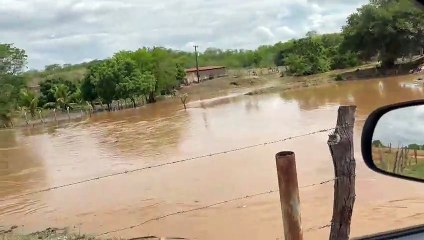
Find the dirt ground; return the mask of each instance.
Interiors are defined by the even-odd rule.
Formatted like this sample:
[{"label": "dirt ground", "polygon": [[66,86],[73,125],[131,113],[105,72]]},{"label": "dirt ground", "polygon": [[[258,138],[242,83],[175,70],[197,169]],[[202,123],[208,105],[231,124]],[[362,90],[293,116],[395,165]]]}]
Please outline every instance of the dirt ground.
[{"label": "dirt ground", "polygon": [[[0,239],[5,240],[50,240],[54,239],[67,240],[94,240],[98,238],[80,233],[74,233],[77,231],[71,231],[66,228],[58,229],[60,228],[48,228],[42,231],[40,231],[29,234],[24,235],[16,234],[15,231],[18,231],[19,227],[17,226],[13,226],[7,230],[1,229],[0,225]],[[127,240],[167,240],[182,239],[186,238],[166,238],[154,236],[145,236],[129,239]],[[115,240],[113,238],[109,240]]]}]

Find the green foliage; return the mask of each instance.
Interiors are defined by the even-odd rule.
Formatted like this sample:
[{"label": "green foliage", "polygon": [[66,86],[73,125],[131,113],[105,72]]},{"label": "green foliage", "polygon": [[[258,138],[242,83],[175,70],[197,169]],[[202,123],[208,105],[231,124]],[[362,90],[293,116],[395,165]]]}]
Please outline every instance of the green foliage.
[{"label": "green foliage", "polygon": [[421,146],[417,144],[409,144],[408,147],[408,149],[419,150],[421,150]]},{"label": "green foliage", "polygon": [[57,105],[57,107],[61,108],[63,110],[67,110],[65,109],[71,108],[71,95],[74,94],[70,91],[68,86],[64,84],[59,84],[54,86],[54,93],[55,101]]},{"label": "green foliage", "polygon": [[420,48],[424,46],[424,12],[415,6],[412,0],[395,0],[391,1],[373,0],[368,4],[364,5],[348,17],[347,24],[343,29],[343,34],[345,37],[343,44],[343,48],[354,52],[359,52],[362,59],[368,59],[378,54],[383,67],[392,67],[398,57],[404,56],[410,54],[417,54]]},{"label": "green foliage", "polygon": [[379,140],[373,140],[372,142],[372,146],[377,147],[385,147],[381,141]]},{"label": "green foliage", "polygon": [[287,67],[288,68],[288,72],[294,75],[300,76],[301,75],[305,75],[309,72],[311,71],[310,66],[309,67],[305,58],[304,60],[304,57],[300,55],[293,54],[289,54],[285,59],[284,63]]},{"label": "green foliage", "polygon": [[1,90],[0,93],[0,123],[4,124],[8,124],[11,120],[12,119],[13,111],[15,107],[15,103],[14,98],[13,96],[15,91],[15,87],[13,85],[9,84],[4,84],[0,85]]},{"label": "green foliage", "polygon": [[95,101],[98,97],[98,95],[96,89],[97,80],[96,76],[96,72],[94,67],[90,67],[80,86],[81,96],[82,99],[89,102],[93,105],[93,101]]},{"label": "green foliage", "polygon": [[108,106],[110,111],[110,105],[115,98],[117,81],[117,65],[116,61],[111,60],[107,60],[96,68],[96,78],[97,76],[96,85],[96,90],[98,95]]},{"label": "green foliage", "polygon": [[15,75],[21,72],[25,66],[26,65],[27,55],[26,55],[24,50],[14,47],[13,44],[1,44],[0,42],[0,77],[7,75]]},{"label": "green foliage", "polygon": [[184,68],[179,64],[177,62],[176,67],[176,79],[179,84],[183,84],[184,82],[184,78],[186,77],[186,73]]},{"label": "green foliage", "polygon": [[24,50],[16,48],[11,44],[0,44],[0,123],[8,125],[13,117],[13,113],[15,109],[19,94],[19,90],[25,85],[25,79],[17,74],[19,74],[25,66],[27,57]]},{"label": "green foliage", "polygon": [[45,66],[45,71],[56,71],[62,69],[62,66],[59,64],[53,64]]},{"label": "green foliage", "polygon": [[25,111],[29,111],[32,117],[35,117],[35,114],[38,106],[38,102],[39,100],[35,93],[30,91],[27,89],[22,89],[20,90],[19,99],[19,106]]},{"label": "green foliage", "polygon": [[318,37],[308,37],[294,41],[286,60],[285,61],[285,65],[287,65],[289,72],[296,75],[308,75],[325,72],[330,70],[330,61],[323,43],[322,38]]},{"label": "green foliage", "polygon": [[[66,91],[68,95],[71,95],[76,93],[78,89],[78,87],[75,82],[68,80],[67,80],[60,78],[55,78],[53,79],[47,79],[41,82],[40,85],[40,89],[39,106],[42,107],[47,106],[51,107],[55,104],[51,104],[54,103],[58,102],[57,94],[56,94],[58,89],[61,91],[61,95],[59,96],[63,97],[65,95],[63,93],[66,86]],[[64,107],[63,102],[63,104],[59,104],[60,107]],[[70,98],[66,98],[67,101],[70,101]]]}]

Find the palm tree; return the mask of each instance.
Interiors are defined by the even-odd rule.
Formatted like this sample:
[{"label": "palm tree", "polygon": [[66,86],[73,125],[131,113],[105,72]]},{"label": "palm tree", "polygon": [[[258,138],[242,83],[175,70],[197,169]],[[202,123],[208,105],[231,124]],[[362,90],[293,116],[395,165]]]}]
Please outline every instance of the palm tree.
[{"label": "palm tree", "polygon": [[22,89],[20,92],[20,104],[23,110],[28,110],[31,114],[31,115],[34,119],[38,105],[38,98],[33,92],[29,91],[26,89]]},{"label": "palm tree", "polygon": [[69,89],[66,85],[62,84],[58,84],[60,85],[55,86],[54,91],[54,95],[56,99],[56,103],[59,107],[63,109],[68,109],[66,108],[70,107],[70,99],[71,101]]}]

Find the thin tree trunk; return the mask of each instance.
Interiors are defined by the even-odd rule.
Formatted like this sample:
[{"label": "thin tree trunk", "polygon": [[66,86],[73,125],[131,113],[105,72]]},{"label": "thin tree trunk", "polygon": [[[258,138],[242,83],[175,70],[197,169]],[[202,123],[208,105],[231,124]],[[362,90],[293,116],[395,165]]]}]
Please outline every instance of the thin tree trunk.
[{"label": "thin tree trunk", "polygon": [[345,240],[349,239],[352,214],[356,195],[355,194],[355,173],[356,163],[354,157],[353,135],[353,131],[355,120],[355,116],[356,106],[340,106],[338,110],[338,117],[335,132],[329,135],[328,145],[332,156],[336,180],[335,179],[334,190],[333,213],[331,225],[330,240]]},{"label": "thin tree trunk", "polygon": [[148,103],[152,103],[156,102],[155,95],[155,93],[154,92],[150,92],[148,100]]},{"label": "thin tree trunk", "polygon": [[133,108],[136,108],[136,102],[134,98],[131,98],[131,101],[133,105]]}]

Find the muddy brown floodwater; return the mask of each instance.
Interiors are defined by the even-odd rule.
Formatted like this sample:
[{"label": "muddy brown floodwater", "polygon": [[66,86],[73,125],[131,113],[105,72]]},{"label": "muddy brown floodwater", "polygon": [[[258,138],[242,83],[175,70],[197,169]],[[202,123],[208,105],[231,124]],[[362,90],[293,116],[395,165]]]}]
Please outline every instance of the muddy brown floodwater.
[{"label": "muddy brown floodwater", "polygon": [[[357,195],[352,226],[352,236],[358,236],[422,223],[424,218],[424,185],[378,175],[367,169],[361,160],[359,140],[364,120],[371,111],[381,105],[424,97],[423,88],[412,84],[413,76],[357,81],[353,81],[263,95],[247,96],[235,93],[229,96],[203,100],[192,99],[185,112],[178,99],[164,101],[135,110],[97,114],[87,121],[70,123],[61,126],[29,129],[5,130],[0,133],[0,226],[18,225],[17,233],[27,233],[51,227],[69,227],[75,231],[96,235],[107,231],[127,227],[161,215],[277,188],[277,180],[274,156],[280,150],[291,150],[296,153],[299,184],[303,186],[333,178],[333,168],[327,144],[327,132],[283,142],[122,175],[23,197],[15,197],[28,192],[98,176],[220,151],[292,136],[335,126],[337,109],[340,104],[354,104],[358,105],[355,132],[355,154],[357,161]],[[278,194],[274,193],[258,197],[233,202],[198,211],[171,216],[130,229],[109,234],[101,237],[137,237],[150,235],[199,239],[277,239],[282,237],[282,224]],[[328,239],[329,228],[319,228],[330,223],[333,195],[333,183],[300,189],[302,221],[306,239]]]}]

